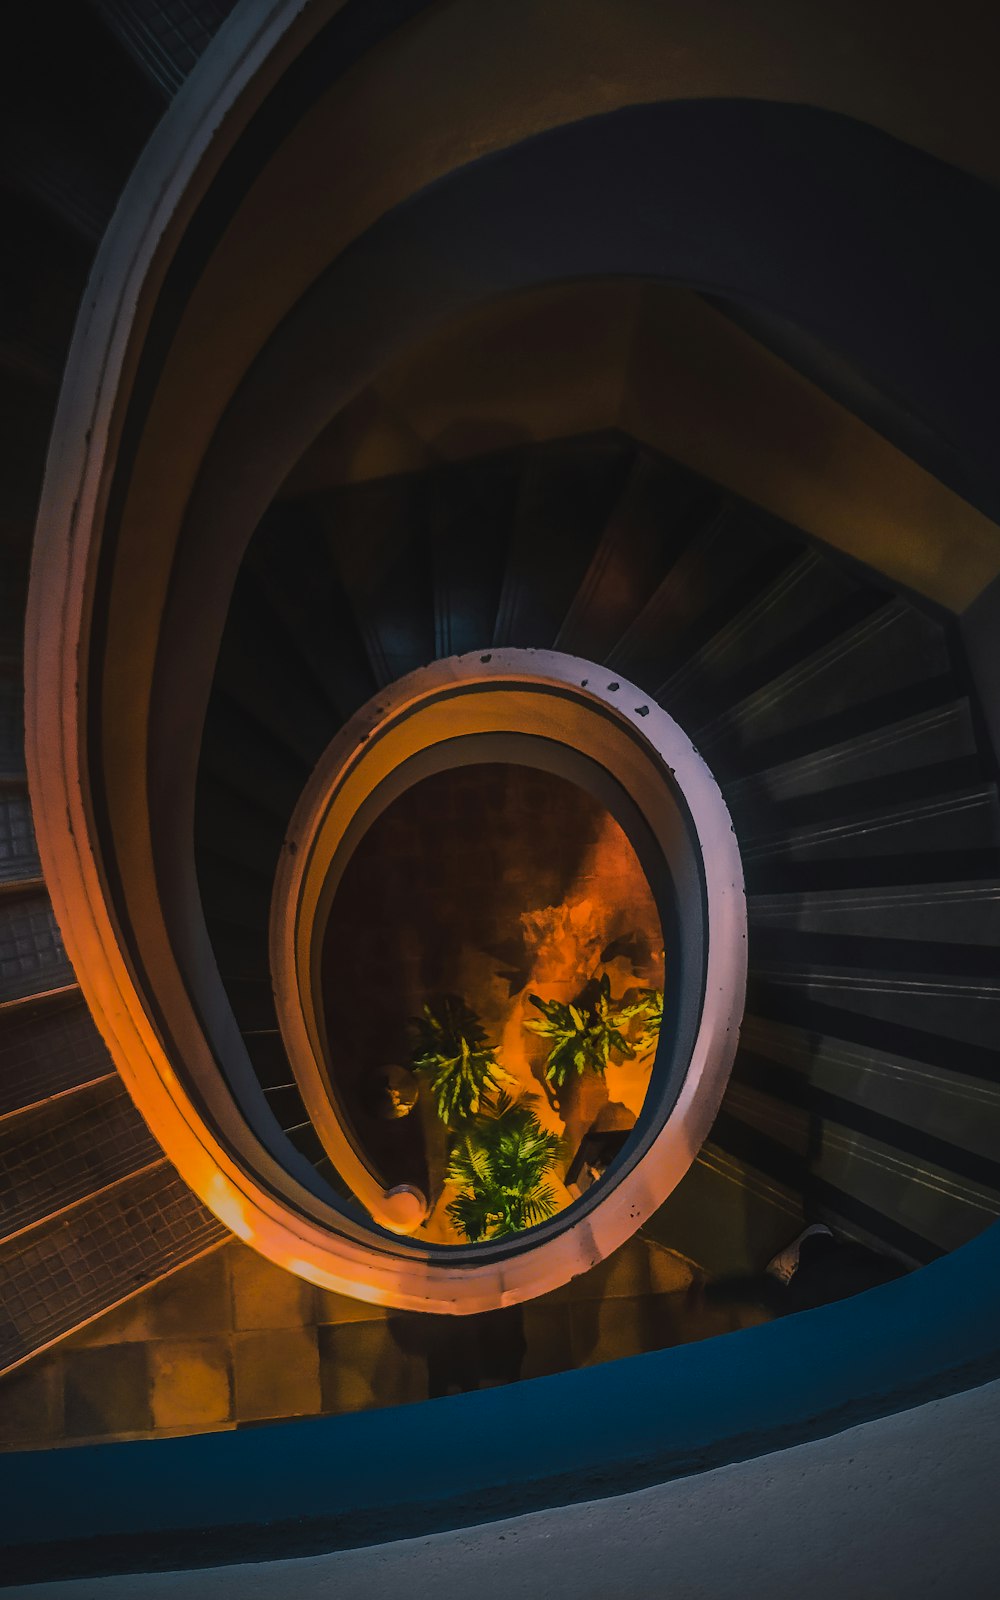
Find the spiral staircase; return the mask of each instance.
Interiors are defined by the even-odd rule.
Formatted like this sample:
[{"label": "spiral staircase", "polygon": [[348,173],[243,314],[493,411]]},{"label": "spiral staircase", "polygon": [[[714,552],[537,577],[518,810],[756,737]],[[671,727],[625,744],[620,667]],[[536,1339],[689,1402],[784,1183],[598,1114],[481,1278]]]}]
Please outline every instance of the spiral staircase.
[{"label": "spiral staircase", "polygon": [[[283,1134],[323,1176],[332,1177],[278,1036],[267,960],[267,918],[276,863],[291,811],[319,754],[348,717],[380,687],[437,657],[500,644],[569,650],[636,681],[689,731],[724,786],[746,865],[752,932],[750,994],[738,1061],[719,1121],[689,1183],[699,1194],[686,1220],[675,1202],[652,1231],[712,1267],[732,1258],[711,1221],[713,1192],[754,1185],[793,1218],[820,1216],[915,1265],[970,1238],[1000,1212],[994,1037],[1000,865],[995,765],[954,622],[806,536],[621,433],[607,432],[514,448],[446,465],[279,499],[254,537],[238,580],[218,664],[202,749],[196,820],[197,869],[213,945],[261,1090]],[[5,423],[17,470],[6,482],[3,639],[4,860],[2,979],[3,1366],[10,1366],[215,1245],[226,1233],[177,1177],[130,1101],[83,1003],[60,942],[34,848],[21,741],[20,637],[33,513],[60,366],[93,248],[135,151],[228,8],[201,5],[58,7],[61,72],[36,82],[42,9],[22,12],[19,91],[12,103],[5,206],[16,248],[6,266],[19,316],[4,342]],[[116,126],[100,140],[70,136],[66,121],[90,128],[96,92],[115,103]],[[70,71],[75,53],[98,62],[86,90]]]},{"label": "spiral staircase", "polygon": [[[945,507],[943,549],[955,552],[929,579],[875,512],[855,529],[798,495],[807,532],[772,503],[773,469],[712,464],[713,448],[696,416],[682,449],[659,448],[645,423],[663,397],[637,384],[629,404],[595,423],[574,395],[554,422],[451,450],[446,428],[387,465],[381,452],[328,451],[324,471],[280,473],[237,571],[211,684],[194,789],[193,858],[212,954],[251,1070],[270,1150],[320,1195],[339,1186],[296,1085],[277,1022],[268,960],[268,915],[289,819],[320,754],[360,706],[415,667],[504,645],[564,651],[638,685],[687,730],[722,787],[738,838],[748,887],[750,979],[739,1053],[719,1116],[693,1167],[646,1230],[712,1272],[761,1265],[776,1238],[818,1218],[914,1269],[936,1262],[991,1377],[983,1292],[944,1259],[1000,1217],[1000,817],[988,642],[974,649],[965,613],[997,568],[989,392],[993,232],[984,220],[976,249],[951,249],[996,178],[996,161],[975,119],[959,118],[932,162],[919,108],[931,102],[911,62],[916,109],[888,92],[885,123],[874,47],[859,54],[843,107],[819,77],[791,96],[787,83],[702,91],[733,105],[719,116],[724,168],[744,127],[735,187],[760,155],[795,162],[794,143],[746,103],[790,100],[805,149],[828,152],[807,111],[877,124],[872,177],[845,133],[851,204],[878,204],[878,163],[894,141],[920,151],[913,183],[896,194],[902,256],[912,215],[947,219],[936,267],[963,260],[967,306],[950,290],[923,369],[881,305],[888,332],[868,368],[852,344],[851,310],[866,300],[840,259],[843,323],[810,340],[800,258],[781,258],[790,319],[722,294],[692,246],[691,299],[722,322],[768,381],[782,361],[953,492],[947,505],[928,493],[925,525]],[[23,753],[23,622],[33,538],[63,365],[79,310],[82,325],[102,300],[94,250],[174,94],[201,111],[190,74],[232,7],[226,0],[48,0],[16,7],[6,21],[1,189],[7,239],[0,381],[7,467],[0,487],[0,1375],[232,1236],[179,1176],[130,1098],[60,940],[39,860]],[[543,107],[526,64],[483,47],[505,114],[383,193],[371,175],[385,151],[353,146],[374,210],[332,250],[316,216],[320,244],[286,305],[277,290],[265,312],[279,325],[334,262],[345,313],[327,329],[350,368],[353,338],[382,350],[383,329],[357,311],[372,283],[394,315],[396,283],[445,281],[444,321],[468,280],[470,304],[564,278],[571,250],[591,248],[544,207],[574,202],[559,161],[614,190],[614,158],[650,147],[659,87],[594,29],[594,48],[610,54],[604,89],[576,110],[558,100],[526,161],[552,189],[525,190],[529,265],[502,284],[475,262],[473,244],[500,255],[515,165],[538,128],[503,94],[504,72]],[[234,63],[259,50],[260,111],[166,281],[171,316],[235,214],[252,176],[338,74],[376,127],[367,55],[413,52],[407,83],[418,83],[424,13],[460,50],[463,7],[242,4],[225,37]],[[879,1395],[872,1343],[899,1352],[900,1383],[919,1395],[959,1359],[890,1340],[892,1315],[829,1324],[828,1367],[850,1395]],[[797,443],[835,481],[847,423],[827,456],[789,410],[778,455],[794,471]],[[828,1415],[821,1404],[768,1390],[767,1429]],[[884,279],[912,324],[923,302],[889,263]],[[675,111],[690,153],[704,132],[698,98]],[[258,345],[233,360],[234,392],[272,334],[262,311]],[[933,1322],[912,1272],[893,1303]],[[531,22],[562,62],[557,4]],[[581,272],[641,277],[648,269],[599,257]],[[154,324],[151,363],[165,361],[177,323]],[[638,179],[618,187],[624,209],[645,204]],[[861,481],[877,508],[879,456]],[[401,438],[419,434],[399,405],[392,423]],[[837,1349],[851,1343],[858,1370],[837,1369]],[[419,253],[441,228],[440,259]]]},{"label": "spiral staircase", "polygon": [[[916,1265],[973,1236],[1000,1208],[1000,1170],[990,1147],[990,1110],[998,1101],[992,1053],[1000,830],[995,779],[958,640],[943,618],[899,597],[787,526],[623,437],[600,435],[557,442],[278,502],[252,540],[230,610],[203,742],[196,831],[198,869],[214,951],[267,1103],[298,1150],[328,1176],[330,1165],[300,1097],[278,1033],[268,965],[268,920],[274,875],[293,806],[321,752],[353,711],[391,681],[441,655],[499,645],[566,649],[640,685],[686,727],[722,783],[745,861],[751,930],[749,998],[737,1063],[699,1178],[725,1187],[739,1168],[778,1188],[798,1214],[826,1221]],[[667,1210],[659,1231],[677,1249],[690,1245]],[[713,1230],[710,1194],[701,1195],[705,1235]],[[721,1240],[711,1266],[728,1258]]]}]

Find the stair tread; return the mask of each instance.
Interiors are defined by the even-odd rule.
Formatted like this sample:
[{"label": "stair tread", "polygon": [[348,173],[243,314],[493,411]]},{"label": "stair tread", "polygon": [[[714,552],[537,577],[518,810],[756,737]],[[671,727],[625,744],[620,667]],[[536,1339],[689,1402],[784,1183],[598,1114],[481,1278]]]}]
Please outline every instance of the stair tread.
[{"label": "stair tread", "polygon": [[818,889],[769,894],[755,894],[748,897],[748,915],[752,928],[776,928],[802,935],[825,933],[865,939],[885,938],[933,944],[983,945],[993,949],[1000,944],[1000,878],[969,881]]},{"label": "stair tread", "polygon": [[0,1122],[0,1240],[6,1239],[163,1158],[161,1150],[128,1095],[118,1075],[75,1090],[72,1095],[31,1108]]},{"label": "stair tread", "polygon": [[524,465],[491,642],[496,646],[551,648],[571,607],[631,465],[631,453],[618,439],[589,441],[585,450],[580,444],[549,446],[531,455]]},{"label": "stair tread", "polygon": [[940,626],[904,603],[890,600],[760,688],[740,699],[716,717],[692,730],[695,742],[704,754],[727,741],[739,741],[741,749],[850,707],[859,702],[944,675],[951,665]]},{"label": "stair tread", "polygon": [[806,852],[843,854],[847,848],[867,854],[913,849],[911,839],[921,828],[925,829],[920,849],[968,849],[973,844],[985,848],[1000,844],[1000,819],[996,784],[985,780],[950,792],[930,794],[907,804],[891,803],[795,825],[762,827],[758,833],[749,828],[741,837],[741,848],[747,862],[766,856]]},{"label": "stair tread", "polygon": [[742,699],[754,685],[772,680],[783,668],[782,656],[812,654],[824,632],[842,631],[841,617],[846,607],[869,609],[876,603],[846,571],[809,548],[795,555],[774,579],[692,654],[657,688],[657,699],[681,720],[703,720],[709,706],[738,694]]},{"label": "stair tread", "polygon": [[670,677],[673,670],[745,606],[748,592],[766,586],[801,547],[787,529],[720,493],[703,505],[697,525],[686,529],[688,536],[665,575],[607,657],[607,663],[652,694]]},{"label": "stair tread", "polygon": [[634,460],[586,570],[554,640],[554,648],[601,662],[605,661],[663,579],[689,537],[692,519],[697,519],[700,508],[718,497],[703,480],[647,451],[640,451]]},{"label": "stair tread", "polygon": [[163,1158],[157,1164],[122,1180],[100,1195],[82,1199],[66,1214],[39,1222],[28,1232],[0,1246],[0,1291],[6,1317],[0,1330],[0,1372],[5,1372],[228,1237],[225,1228],[207,1210]]}]

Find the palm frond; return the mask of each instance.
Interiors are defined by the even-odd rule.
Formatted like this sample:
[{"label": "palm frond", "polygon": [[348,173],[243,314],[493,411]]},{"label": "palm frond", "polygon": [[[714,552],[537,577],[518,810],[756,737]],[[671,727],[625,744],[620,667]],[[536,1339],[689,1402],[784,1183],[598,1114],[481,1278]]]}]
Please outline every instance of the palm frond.
[{"label": "palm frond", "polygon": [[450,1154],[446,1174],[447,1182],[470,1187],[480,1186],[485,1187],[491,1183],[491,1160],[489,1148],[470,1131],[457,1142]]},{"label": "palm frond", "polygon": [[533,1226],[552,1217],[557,1212],[557,1202],[555,1194],[550,1186],[534,1190],[524,1198],[523,1207],[526,1226]]},{"label": "palm frond", "polygon": [[543,1180],[553,1170],[563,1151],[559,1136],[541,1126],[529,1096],[513,1101],[504,1093],[490,1110],[476,1117],[455,1141],[449,1157],[446,1180],[461,1190],[446,1210],[455,1227],[471,1241],[501,1238],[547,1219],[557,1208],[555,1193]]},{"label": "palm frond", "polygon": [[465,1235],[469,1242],[475,1243],[482,1239],[495,1224],[496,1219],[487,1198],[472,1192],[466,1191],[456,1197],[446,1208],[446,1212],[456,1229]]}]

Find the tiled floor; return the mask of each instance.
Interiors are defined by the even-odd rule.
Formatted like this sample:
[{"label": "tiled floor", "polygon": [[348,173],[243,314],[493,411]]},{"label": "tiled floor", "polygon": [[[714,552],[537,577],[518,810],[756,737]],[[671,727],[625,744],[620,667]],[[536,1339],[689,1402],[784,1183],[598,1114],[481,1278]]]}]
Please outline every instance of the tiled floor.
[{"label": "tiled floor", "polygon": [[72,1339],[0,1381],[0,1447],[16,1449],[231,1428],[273,1419],[340,1412],[418,1401],[444,1393],[565,1370],[728,1331],[741,1324],[735,1308],[704,1308],[691,1293],[692,1269],[682,1257],[638,1237],[585,1277],[521,1308],[469,1318],[430,1317],[394,1312],[321,1291],[282,1271],[236,1241],[216,1250],[145,1294],[98,1319]]}]

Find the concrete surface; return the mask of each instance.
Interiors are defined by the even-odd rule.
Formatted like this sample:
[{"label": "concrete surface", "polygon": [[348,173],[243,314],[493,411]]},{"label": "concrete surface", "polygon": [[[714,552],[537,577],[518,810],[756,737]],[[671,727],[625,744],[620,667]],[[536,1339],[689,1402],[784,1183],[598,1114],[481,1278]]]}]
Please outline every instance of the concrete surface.
[{"label": "concrete surface", "polygon": [[957,1594],[964,1600],[990,1600],[1000,1592],[1000,1548],[994,1490],[1000,1472],[1000,1385],[998,1381],[817,1441],[643,1491],[418,1539],[293,1561],[21,1586],[4,1593],[53,1600],[325,1600],[513,1600],[519,1597],[588,1600],[626,1594],[635,1600],[776,1600],[807,1595],[810,1600],[933,1600]]},{"label": "concrete surface", "polygon": [[[431,1378],[445,1375],[444,1393],[476,1386],[481,1376],[497,1379],[494,1368],[484,1369],[476,1318],[426,1319],[318,1290],[235,1240],[93,1322],[52,1350],[0,1379],[0,1453],[228,1430],[248,1422],[341,1413],[426,1400],[442,1390]],[[523,1308],[524,1355],[514,1350],[512,1375],[527,1379],[727,1333],[749,1320],[742,1306],[692,1306],[685,1297],[692,1278],[689,1263],[658,1244],[637,1236],[591,1273]],[[711,1146],[698,1157],[695,1195],[684,1203],[691,1213],[704,1204]],[[719,1187],[730,1206],[743,1205],[738,1175]],[[776,1237],[775,1248],[795,1232],[795,1223],[776,1211],[784,1231]],[[0,1548],[9,1535],[0,1525]]]}]

